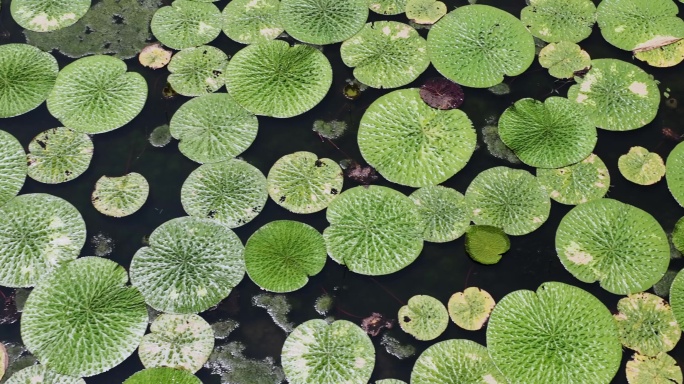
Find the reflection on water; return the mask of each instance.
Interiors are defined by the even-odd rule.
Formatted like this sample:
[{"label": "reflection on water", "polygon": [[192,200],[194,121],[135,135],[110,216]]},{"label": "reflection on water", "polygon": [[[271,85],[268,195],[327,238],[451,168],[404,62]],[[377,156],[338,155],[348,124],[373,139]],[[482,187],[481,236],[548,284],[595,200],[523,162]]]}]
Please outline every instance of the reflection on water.
[{"label": "reflection on water", "polygon": [[[431,295],[445,303],[452,294],[469,286],[477,286],[491,293],[497,301],[512,290],[537,288],[544,281],[555,280],[578,286],[598,296],[613,312],[620,297],[606,292],[597,285],[581,283],[564,270],[555,252],[554,239],[558,223],[571,207],[553,203],[550,218],[540,229],[527,236],[511,238],[511,249],[497,265],[485,266],[474,263],[465,253],[463,238],[444,244],[426,243],[421,256],[409,267],[395,274],[372,278],[351,273],[332,261],[300,291],[283,295],[259,296],[257,301],[270,309],[256,308],[252,300],[263,292],[246,277],[217,308],[202,314],[210,323],[233,320],[241,326],[220,325],[225,338],[217,341],[218,348],[208,367],[199,371],[198,376],[205,383],[219,383],[222,375],[225,383],[274,383],[283,377],[278,367],[280,351],[288,330],[306,320],[321,317],[319,298],[327,292],[334,292],[334,302],[327,315],[359,323],[375,311],[393,317],[402,305],[393,296],[404,302],[416,294]],[[180,96],[166,100],[162,95],[168,71],[143,68],[135,59],[127,60],[130,69],[145,75],[149,88],[149,97],[142,113],[128,125],[115,131],[94,136],[95,152],[90,168],[76,180],[63,184],[48,186],[28,179],[21,193],[47,192],[66,199],[79,209],[87,223],[88,239],[103,233],[115,245],[107,256],[126,267],[146,236],[166,220],[185,215],[180,202],[180,189],[183,182],[198,165],[181,155],[175,140],[163,147],[154,147],[148,140],[155,128],[168,123],[172,115],[188,98]],[[259,118],[260,128],[256,141],[241,157],[266,174],[275,161],[286,154],[304,150],[338,161],[349,158],[363,164],[355,139],[360,118],[369,104],[388,91],[368,88],[352,101],[342,93],[353,72],[342,63],[338,44],[322,47],[334,68],[333,86],[322,103],[307,113],[290,119]],[[596,152],[605,162],[612,176],[608,196],[646,210],[669,232],[684,213],[671,196],[664,181],[648,187],[634,185],[620,176],[617,167],[618,157],[635,145],[640,145],[665,157],[678,142],[670,137],[684,135],[684,103],[664,101],[655,120],[644,128],[627,132],[600,131]],[[505,80],[511,93],[496,95],[485,89],[465,89],[465,101],[461,108],[468,114],[480,136],[480,146],[467,166],[444,184],[463,193],[471,181],[481,170],[510,163],[489,154],[481,133],[490,116],[497,117],[516,100],[525,97],[541,99],[554,95],[565,96],[568,86],[562,81],[557,81],[535,62],[529,70],[517,78]],[[408,381],[415,358],[428,346],[445,339],[466,338],[485,344],[485,330],[467,332],[450,323],[446,332],[433,342],[416,341],[394,329],[373,337],[377,356],[373,379],[396,378]],[[139,172],[150,182],[150,197],[141,210],[129,217],[118,219],[100,215],[89,201],[94,184],[102,175],[119,176],[129,172]],[[593,58],[613,57],[637,64],[658,79],[662,91],[669,87],[669,99],[684,100],[684,79],[682,65],[669,69],[650,68],[631,58],[631,54],[610,46],[602,40],[597,26],[594,33],[580,44]],[[23,116],[0,120],[0,129],[10,131],[25,147],[38,132],[60,126],[43,105],[36,110]],[[235,230],[244,243],[257,228],[273,220],[301,220],[322,231],[327,225],[324,212],[307,215],[292,214],[269,200],[264,210],[255,220]],[[106,373],[85,380],[89,383],[119,383],[143,367],[135,353],[121,365]],[[24,37],[9,16],[9,0],[3,0],[0,15],[0,43],[23,42]],[[339,120],[347,124],[346,134],[332,142],[322,139],[312,128],[316,120]],[[478,3],[494,5],[518,16],[525,1],[491,0]],[[0,340],[17,343],[21,340],[17,323],[0,326]],[[242,47],[222,35],[211,44],[232,55]],[[410,86],[418,86],[438,73],[431,67]],[[681,342],[670,354],[683,364],[684,347]],[[100,247],[92,243],[84,248],[83,255],[95,254]],[[281,296],[287,311],[270,311]],[[450,10],[456,5],[466,5],[468,0],[446,1]],[[403,21],[403,16],[382,17],[371,14],[373,20],[385,19]],[[671,268],[678,271],[684,264],[680,258],[672,261]],[[62,67],[72,60],[55,53]],[[624,383],[624,362],[615,383]],[[390,185],[408,195],[413,188]],[[22,364],[30,363],[31,357],[18,357]],[[346,180],[345,190],[359,184]],[[222,9],[228,0],[215,2]],[[678,3],[680,14],[684,14],[684,4]],[[526,165],[513,166],[533,171]],[[391,186],[381,179],[376,183]],[[271,304],[262,304],[270,296]]]}]

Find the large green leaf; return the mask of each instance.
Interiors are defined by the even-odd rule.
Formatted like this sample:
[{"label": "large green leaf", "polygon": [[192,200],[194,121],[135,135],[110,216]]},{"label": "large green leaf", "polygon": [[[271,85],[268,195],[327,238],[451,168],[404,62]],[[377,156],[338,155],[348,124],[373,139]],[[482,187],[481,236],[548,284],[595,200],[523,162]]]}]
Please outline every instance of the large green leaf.
[{"label": "large green leaf", "polygon": [[251,44],[260,43],[275,39],[284,31],[279,14],[280,4],[280,0],[231,0],[222,12],[223,18],[223,31],[230,39],[243,44]]},{"label": "large green leaf", "polygon": [[444,340],[431,346],[418,357],[411,373],[411,384],[478,384],[482,383],[491,384],[505,384],[505,379],[497,369],[488,354],[487,348],[470,340],[460,339]]},{"label": "large green leaf", "polygon": [[448,14],[433,26],[428,35],[428,53],[433,65],[444,76],[464,86],[479,88],[487,88],[501,83],[504,79],[504,75],[513,76],[521,74],[532,64],[535,54],[533,37],[516,17],[502,10],[486,5],[467,5],[456,9]]},{"label": "large green leaf", "polygon": [[171,73],[168,78],[168,82],[176,93],[186,96],[200,96],[215,92],[225,84],[225,80],[223,74],[228,63],[228,57],[224,52],[217,48],[210,46],[188,47],[175,54],[168,65],[168,69]]},{"label": "large green leaf", "polygon": [[123,384],[202,384],[201,380],[188,371],[166,367],[158,367],[145,369],[134,374],[125,380]]},{"label": "large green leaf", "polygon": [[5,44],[0,47],[0,118],[17,116],[33,110],[45,101],[53,87],[59,70],[57,62],[52,55],[30,45],[24,44]]},{"label": "large green leaf", "polygon": [[179,149],[183,154],[192,160],[201,163],[212,163],[232,159],[246,150],[256,138],[258,129],[258,118],[242,107],[227,93],[217,93],[203,96],[189,100],[178,109],[171,119],[170,124],[170,132],[173,137],[180,140]]},{"label": "large green leaf", "polygon": [[266,224],[253,233],[246,243],[244,255],[246,270],[250,278],[263,289],[274,292],[290,292],[302,288],[308,281],[310,276],[318,274],[324,267],[327,257],[325,242],[321,234],[314,228],[301,222],[286,220],[278,220]]},{"label": "large green leaf", "polygon": [[96,257],[85,257],[66,264],[40,280],[27,299],[22,316],[21,333],[23,342],[42,364],[59,373],[75,376],[92,376],[115,367],[131,355],[138,346],[148,324],[148,316],[142,295],[137,289],[126,285],[128,277],[125,269],[113,261]]},{"label": "large green leaf", "polygon": [[671,0],[602,0],[597,9],[597,19],[603,38],[612,45],[624,50],[640,50],[653,48],[671,43],[684,37],[684,21],[677,17],[678,8],[675,2]]},{"label": "large green leaf", "polygon": [[0,285],[12,287],[29,287],[37,284],[56,268],[77,258],[86,240],[86,231],[85,222],[76,208],[68,202],[58,197],[42,194],[24,194],[16,197],[0,208],[0,279]]},{"label": "large green leaf", "polygon": [[401,329],[415,337],[418,340],[427,341],[432,340],[440,336],[447,328],[449,321],[449,316],[446,307],[438,300],[430,296],[424,295],[417,295],[410,298],[407,304],[403,306],[399,309],[397,317]]},{"label": "large green leaf", "polygon": [[71,25],[75,23],[86,14],[91,5],[91,0],[12,0],[10,6],[10,11],[14,20],[22,27],[32,31],[43,32],[47,32],[57,30]]},{"label": "large green leaf", "polygon": [[537,291],[520,290],[510,293],[501,299],[492,312],[487,329],[487,343],[490,355],[496,366],[510,384],[572,384],[583,383],[608,384],[616,374],[621,362],[622,352],[617,333],[617,328],[609,310],[597,298],[580,288],[557,282],[548,282],[541,285]]},{"label": "large green leaf", "polygon": [[590,36],[596,17],[596,7],[591,0],[530,0],[528,6],[521,10],[521,20],[535,37],[547,42],[562,42],[576,43]]},{"label": "large green leaf", "polygon": [[530,233],[542,225],[548,218],[550,210],[550,200],[548,194],[536,178],[527,171],[514,169],[506,167],[495,167],[486,170],[477,175],[468,188],[465,195],[468,206],[472,211],[474,223],[480,225],[489,225],[500,228],[508,235],[522,235]]},{"label": "large green leaf", "polygon": [[234,55],[227,68],[226,81],[228,91],[244,108],[255,114],[283,118],[296,116],[313,108],[325,97],[332,83],[332,69],[328,60],[321,52],[311,46],[303,45],[291,46],[284,41],[276,40],[245,47]]},{"label": "large green leaf", "polygon": [[22,146],[16,138],[8,132],[0,130],[0,207],[18,194],[24,184],[27,173],[27,166],[26,155]]},{"label": "large green leaf", "polygon": [[29,152],[27,156],[28,164],[28,176],[37,181],[50,184],[55,184],[69,181],[75,179],[88,169],[94,150],[93,142],[87,134],[78,132],[67,128],[60,127],[45,131],[36,136],[28,145]]},{"label": "large green leaf", "polygon": [[371,0],[369,6],[370,10],[377,13],[385,15],[395,15],[399,14],[404,13],[406,6],[407,0]]},{"label": "large green leaf", "polygon": [[162,366],[187,370],[194,373],[200,369],[207,360],[214,347],[214,332],[211,326],[201,316],[194,314],[177,315],[162,313],[150,324],[150,332],[143,337],[138,350],[139,357],[143,365],[147,368],[160,367]]},{"label": "large green leaf", "polygon": [[415,191],[409,196],[417,206],[421,220],[423,221],[424,227],[423,237],[425,241],[436,242],[446,242],[454,240],[458,238],[464,234],[470,223],[471,217],[471,211],[467,206],[464,196],[459,192],[451,188],[439,186],[430,186],[421,188]]},{"label": "large green leaf", "polygon": [[149,184],[143,175],[138,173],[132,172],[122,176],[116,177],[101,176],[96,183],[91,198],[94,207],[101,213],[108,216],[117,217],[122,217],[130,215],[136,212],[143,206],[147,199],[149,194]]},{"label": "large green leaf", "polygon": [[343,181],[343,171],[335,161],[325,158],[320,159],[312,152],[301,151],[284,156],[276,161],[270,170],[267,177],[269,194],[275,202],[289,211],[297,213],[313,213],[326,208],[333,199],[342,191]]},{"label": "large green leaf", "polygon": [[59,374],[49,369],[45,365],[37,364],[25,368],[13,374],[5,383],[8,384],[87,384],[82,378]]},{"label": "large green leaf", "polygon": [[329,205],[325,216],[331,225],[323,231],[328,253],[333,260],[348,267],[353,272],[369,275],[382,275],[395,272],[411,264],[419,255],[423,247],[423,225],[416,206],[411,200],[401,193],[390,188],[379,186],[360,186],[345,191]]},{"label": "large green leaf", "polygon": [[281,0],[280,11],[280,19],[287,33],[296,39],[306,43],[322,45],[344,41],[358,32],[366,22],[369,12],[369,0],[347,0],[343,1],[333,0]]},{"label": "large green leaf", "polygon": [[642,127],[652,121],[656,116],[660,100],[660,94],[656,82],[645,72],[635,65],[615,59],[597,59],[591,61],[592,67],[584,76],[575,78],[578,84],[571,86],[568,92],[568,98],[584,107],[595,126],[612,131],[623,131],[636,129]]},{"label": "large green leaf", "polygon": [[219,163],[205,164],[197,168],[188,177],[181,188],[181,202],[185,211],[190,215],[203,218],[209,218],[217,221],[231,228],[242,226],[255,218],[262,210],[268,198],[267,181],[263,174],[255,167],[241,160],[231,159]]},{"label": "large green leaf", "polygon": [[368,107],[361,120],[358,133],[358,144],[364,159],[388,180],[399,184],[417,187],[435,185],[445,181],[462,169],[469,160],[475,148],[477,136],[467,115],[459,109],[441,110],[432,108],[422,101],[418,88],[412,88],[394,91],[379,98]]},{"label": "large green leaf", "polygon": [[170,313],[185,314],[201,312],[215,305],[228,296],[231,291],[244,277],[244,247],[235,233],[224,225],[211,220],[185,216],[170,220],[159,226],[149,237],[149,247],[140,248],[133,257],[130,268],[131,282],[144,295],[146,303],[157,310]]},{"label": "large green leaf", "polygon": [[654,285],[663,275],[667,269],[670,259],[670,249],[666,234],[658,222],[648,213],[636,207],[614,200],[605,198],[581,204],[573,208],[561,221],[556,234],[556,250],[561,261],[566,269],[581,281],[589,283],[599,281],[602,287],[610,292],[623,295],[643,291]]},{"label": "large green leaf", "polygon": [[576,163],[586,158],[593,150],[597,141],[597,134],[596,129],[582,107],[565,98],[557,97],[551,97],[542,102],[529,98],[519,100],[512,106],[506,109],[499,119],[499,132],[501,140],[512,149],[521,161],[530,166],[545,168],[557,168]]},{"label": "large green leaf", "polygon": [[681,330],[670,307],[664,299],[650,293],[642,292],[620,299],[617,305],[618,312],[614,317],[618,326],[618,330],[621,343],[626,347],[636,351],[642,355],[653,357],[662,352],[667,352],[673,349],[681,337]]},{"label": "large green leaf", "polygon": [[377,21],[372,23],[368,23],[355,35],[342,43],[340,50],[342,59],[345,65],[354,68],[353,74],[355,78],[364,84],[376,88],[394,88],[403,86],[410,83],[426,70],[430,62],[427,53],[427,44],[424,38],[412,27],[406,24],[392,21]]},{"label": "large green leaf", "polygon": [[151,21],[151,31],[158,40],[167,47],[179,50],[206,44],[218,37],[222,29],[222,18],[220,10],[213,4],[187,0],[176,0],[169,6],[163,7],[156,11]]},{"label": "large green leaf", "polygon": [[610,186],[610,176],[607,168],[604,162],[595,154],[591,154],[585,159],[580,162],[566,167],[555,169],[546,169],[538,168],[536,172],[537,179],[540,183],[547,191],[552,199],[562,204],[575,205],[602,198],[607,192]]},{"label": "large green leaf", "polygon": [[283,369],[290,384],[366,384],[370,378],[375,362],[375,350],[369,337],[360,327],[348,321],[339,320],[329,324],[319,318],[301,323],[287,338],[283,346],[281,357]]},{"label": "large green leaf", "polygon": [[684,268],[677,273],[677,274],[674,280],[671,285],[669,293],[669,297],[672,310],[674,315],[676,319],[679,324],[684,324]]},{"label": "large green leaf", "polygon": [[666,178],[668,189],[676,201],[682,206],[684,206],[684,143],[679,143],[669,154],[666,161]]},{"label": "large green leaf", "polygon": [[140,74],[133,72],[127,72],[127,66],[122,60],[109,56],[97,55],[76,60],[62,69],[58,74],[54,88],[47,99],[47,107],[51,114],[63,123],[64,127],[91,134],[102,133],[116,129],[126,124],[139,114],[145,103],[147,96],[147,86],[145,80]]}]

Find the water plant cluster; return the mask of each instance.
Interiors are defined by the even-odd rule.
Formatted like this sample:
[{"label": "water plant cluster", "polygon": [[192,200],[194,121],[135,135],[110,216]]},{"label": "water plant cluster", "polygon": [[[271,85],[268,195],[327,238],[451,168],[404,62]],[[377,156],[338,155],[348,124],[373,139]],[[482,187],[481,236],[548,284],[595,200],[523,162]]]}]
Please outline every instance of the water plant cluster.
[{"label": "water plant cluster", "polygon": [[[403,384],[376,369],[376,344],[393,345],[398,358],[408,358],[414,352],[387,333],[395,325],[413,341],[431,343],[452,326],[486,333],[486,345],[464,338],[441,340],[422,349],[409,375],[412,384],[501,383],[611,383],[619,373],[631,384],[682,382],[682,370],[670,353],[678,343],[684,318],[684,272],[671,270],[672,247],[684,252],[684,221],[680,220],[670,235],[648,211],[607,196],[616,176],[596,153],[601,130],[628,136],[627,131],[650,129],[662,103],[658,79],[642,68],[674,67],[684,61],[684,21],[674,0],[530,0],[518,15],[483,3],[454,6],[433,0],[232,0],[221,10],[212,0],[176,0],[167,5],[151,0],[11,0],[3,9],[24,31],[27,43],[0,43],[0,124],[44,107],[62,126],[46,129],[23,146],[17,132],[0,130],[0,285],[14,294],[5,298],[5,318],[20,317],[21,351],[0,343],[0,378],[7,373],[7,383],[81,384],[95,382],[133,357],[144,368],[126,378],[123,384],[202,383],[197,373],[205,367],[226,383],[357,384]],[[127,264],[109,256],[114,249],[110,239],[101,233],[90,239],[97,257],[84,252],[88,231],[83,213],[65,198],[25,190],[26,179],[53,185],[71,183],[89,171],[98,151],[95,138],[134,123],[150,99],[163,97],[126,59],[137,55],[141,66],[167,74],[167,93],[183,101],[149,136],[150,151],[178,151],[197,166],[183,182],[178,198],[186,215],[167,220],[152,230]],[[525,236],[542,228],[555,208],[565,212],[554,232],[555,257],[577,285],[547,280],[535,290],[515,290],[497,298],[475,285],[454,290],[447,301],[421,293],[403,302],[391,315],[375,313],[359,322],[337,307],[334,293],[321,295],[314,306],[320,317],[292,322],[286,294],[304,288],[332,262],[379,285],[373,276],[402,276],[433,243],[454,243],[463,236],[464,251],[482,268],[495,268]],[[462,192],[445,184],[464,173],[478,147],[477,125],[482,119],[459,108],[481,88],[500,93],[536,63],[568,91],[555,90],[542,99],[525,97],[514,100],[484,129],[486,146],[520,165],[494,165],[469,178]],[[317,119],[304,130],[339,151],[344,162],[301,149],[265,165],[242,158],[265,133],[263,122],[292,121],[325,108],[323,101],[336,84],[350,105],[364,101],[361,92],[380,96],[366,102],[357,118]],[[243,280],[271,293],[254,296],[251,305],[265,309],[286,335],[278,359],[250,360],[240,342],[224,342],[241,325],[222,315]],[[664,157],[636,141],[615,163],[623,179],[645,188],[664,180],[674,201],[684,207],[684,142]],[[88,191],[93,210],[116,221],[137,218],[157,185],[127,167],[123,174],[102,174]],[[641,65],[614,58],[591,58],[581,44],[594,30],[617,49],[631,52]],[[583,288],[592,283],[620,298],[614,309]],[[269,204],[290,216],[256,226]],[[337,79],[330,51],[353,73],[355,80]],[[319,212],[328,220],[322,231],[301,217]],[[212,43],[223,33],[233,42],[230,50]],[[348,156],[339,146],[351,139],[358,157]],[[634,352],[621,374],[623,347]],[[431,65],[440,76],[421,81]],[[246,242],[238,235],[250,227]]]}]

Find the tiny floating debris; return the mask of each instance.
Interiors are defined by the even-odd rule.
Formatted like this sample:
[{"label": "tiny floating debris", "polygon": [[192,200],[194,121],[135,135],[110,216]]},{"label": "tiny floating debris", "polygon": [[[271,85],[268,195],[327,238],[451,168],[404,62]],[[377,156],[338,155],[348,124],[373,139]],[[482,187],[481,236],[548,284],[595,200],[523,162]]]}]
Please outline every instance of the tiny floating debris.
[{"label": "tiny floating debris", "polygon": [[93,255],[100,257],[107,257],[112,253],[115,246],[112,238],[100,232],[95,235],[91,237],[90,241],[93,251]]},{"label": "tiny floating debris", "polygon": [[334,298],[330,295],[326,293],[316,299],[314,306],[315,311],[319,314],[323,316],[327,315],[328,312],[330,312],[334,304]]},{"label": "tiny floating debris", "polygon": [[278,326],[286,332],[289,333],[294,329],[294,325],[288,321],[287,316],[291,310],[291,306],[284,295],[259,294],[252,298],[252,304],[257,307],[264,308],[277,326]]},{"label": "tiny floating debris", "polygon": [[343,170],[344,176],[358,183],[365,185],[369,185],[377,181],[379,177],[375,169],[369,165],[363,166],[357,162],[351,159],[346,159],[341,161],[339,165]]},{"label": "tiny floating debris", "polygon": [[203,367],[210,369],[212,374],[221,375],[221,383],[230,384],[252,383],[265,384],[281,384],[285,379],[282,369],[276,365],[273,358],[269,357],[262,360],[254,360],[246,358],[243,354],[245,347],[242,343],[236,342],[231,342],[224,345],[220,345],[216,347]]},{"label": "tiny floating debris", "polygon": [[482,128],[482,132],[483,140],[487,147],[488,152],[494,157],[505,160],[513,164],[519,164],[520,160],[511,149],[506,146],[500,138],[498,131],[498,127],[495,125],[488,125]]},{"label": "tiny floating debris", "polygon": [[394,324],[394,320],[388,319],[383,315],[374,311],[370,316],[367,317],[362,320],[361,327],[368,335],[372,336],[376,336],[384,329],[391,329]]},{"label": "tiny floating debris", "polygon": [[401,360],[405,359],[412,356],[416,354],[416,348],[409,344],[401,344],[398,339],[391,336],[386,332],[382,337],[380,343],[385,349],[388,354],[392,355]]},{"label": "tiny floating debris", "polygon": [[239,327],[239,323],[237,321],[230,319],[225,320],[216,322],[211,325],[214,333],[214,337],[219,340],[225,339],[235,330]]},{"label": "tiny floating debris", "polygon": [[343,89],[343,95],[348,99],[352,101],[358,99],[361,95],[361,93],[365,91],[368,87],[356,79],[346,79],[346,83]]},{"label": "tiny floating debris", "polygon": [[346,131],[348,127],[347,123],[343,121],[337,120],[326,121],[320,120],[316,120],[313,124],[312,130],[317,133],[321,137],[326,139],[333,140],[343,136]]},{"label": "tiny floating debris", "polygon": [[508,95],[511,91],[510,87],[508,84],[504,83],[499,83],[501,84],[498,84],[488,88],[489,91],[495,95],[499,96],[504,95]]}]

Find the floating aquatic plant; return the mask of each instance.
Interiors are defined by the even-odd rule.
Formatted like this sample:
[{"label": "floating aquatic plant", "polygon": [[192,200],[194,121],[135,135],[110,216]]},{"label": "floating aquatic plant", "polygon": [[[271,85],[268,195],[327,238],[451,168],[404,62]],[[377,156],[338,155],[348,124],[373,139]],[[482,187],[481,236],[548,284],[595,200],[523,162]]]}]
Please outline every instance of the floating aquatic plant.
[{"label": "floating aquatic plant", "polygon": [[339,320],[329,324],[319,318],[301,323],[286,339],[282,351],[281,358],[284,372],[289,382],[295,384],[338,384],[342,382],[357,384],[367,383],[371,375],[375,361],[375,353],[373,345],[367,334],[358,326],[348,321]]},{"label": "floating aquatic plant", "polygon": [[[591,59],[588,53],[581,49],[580,45],[564,41],[549,44],[539,51],[539,62],[542,67],[549,69],[549,74],[554,77],[561,79],[569,79],[574,77],[575,73],[588,69],[591,65]],[[593,5],[590,1],[586,2]]]},{"label": "floating aquatic plant", "polygon": [[670,307],[664,299],[649,293],[641,292],[621,299],[617,304],[618,312],[614,317],[618,326],[618,332],[621,343],[625,346],[645,356],[653,357],[662,352],[667,352],[673,349],[681,337],[681,330]]},{"label": "floating aquatic plant", "polygon": [[448,79],[438,77],[427,80],[420,88],[420,96],[425,103],[434,108],[447,110],[457,108],[461,106],[464,100],[464,91],[459,85]]},{"label": "floating aquatic plant", "polygon": [[72,25],[85,15],[90,8],[91,4],[91,0],[12,0],[10,7],[10,11],[13,18],[20,26],[29,30],[40,32],[48,32],[57,30]]},{"label": "floating aquatic plant", "polygon": [[406,15],[410,20],[418,24],[426,24],[430,25],[435,23],[447,13],[447,8],[445,3],[435,0],[407,0],[405,9]]},{"label": "floating aquatic plant", "polygon": [[66,128],[60,127],[45,131],[33,138],[28,147],[29,151],[27,155],[28,169],[28,176],[37,181],[50,184],[56,184],[73,180],[85,172],[88,168],[94,152],[94,145],[89,135]]},{"label": "floating aquatic plant", "polygon": [[395,15],[400,14],[405,12],[407,0],[371,0],[369,7],[373,12],[378,13],[384,15]]},{"label": "floating aquatic plant", "polygon": [[462,292],[458,292],[452,295],[449,300],[447,306],[449,316],[453,322],[463,329],[470,330],[478,330],[482,328],[489,317],[491,312],[495,306],[495,301],[489,293],[477,287],[469,287]]},{"label": "floating aquatic plant", "polygon": [[187,0],[175,0],[170,6],[166,6],[157,10],[151,20],[150,27],[153,34],[161,43],[170,48],[179,50],[206,44],[218,37],[222,29],[222,18],[220,10],[213,4]]},{"label": "floating aquatic plant", "polygon": [[497,264],[501,259],[503,254],[510,249],[510,241],[507,235],[502,229],[488,225],[472,225],[466,231],[465,246],[466,252],[473,260],[486,265]]},{"label": "floating aquatic plant", "polygon": [[426,341],[432,340],[440,336],[446,330],[449,320],[449,315],[445,306],[438,300],[430,296],[424,295],[417,295],[410,298],[407,305],[401,307],[398,312],[398,322],[402,329],[419,340]]},{"label": "floating aquatic plant", "polygon": [[681,368],[677,365],[677,361],[669,355],[665,353],[661,353],[653,357],[644,356],[636,353],[626,365],[626,376],[629,384],[681,384],[683,380]]},{"label": "floating aquatic plant", "polygon": [[122,217],[130,215],[136,212],[143,206],[147,199],[149,194],[149,184],[143,175],[138,173],[132,172],[125,175],[117,177],[113,177],[103,176],[99,178],[91,195],[91,201],[96,210],[105,215],[115,217]]},{"label": "floating aquatic plant", "polygon": [[279,16],[280,4],[280,0],[231,0],[222,12],[223,18],[223,31],[230,39],[243,44],[255,44],[272,40],[279,36],[284,30]]},{"label": "floating aquatic plant", "polygon": [[412,193],[409,197],[417,206],[420,217],[423,221],[424,227],[423,237],[425,241],[436,242],[440,243],[455,240],[464,234],[471,220],[471,213],[466,204],[465,197],[459,192],[451,188],[440,186],[431,186],[420,188]]},{"label": "floating aquatic plant", "polygon": [[587,38],[591,34],[592,28],[596,21],[596,7],[591,0],[530,0],[527,7],[522,9],[520,18],[534,36],[550,43],[566,42],[571,43],[576,43]]},{"label": "floating aquatic plant", "polygon": [[666,167],[661,157],[656,153],[650,152],[645,148],[639,146],[631,147],[628,153],[621,156],[618,160],[618,168],[621,174],[628,180],[636,184],[643,185],[651,185],[656,183],[665,175]]},{"label": "floating aquatic plant", "polygon": [[112,261],[96,257],[84,257],[66,264],[42,279],[28,297],[22,316],[21,336],[27,347],[43,364],[58,373],[74,376],[92,376],[106,371],[118,365],[131,355],[138,346],[148,324],[148,317],[142,296],[136,288],[126,285],[128,277],[125,269]]},{"label": "floating aquatic plant", "polygon": [[366,22],[369,11],[369,2],[365,0],[348,0],[344,1],[330,0],[281,0],[280,5],[279,17],[287,33],[294,38],[305,43],[323,45],[344,41],[356,34]]},{"label": "floating aquatic plant", "polygon": [[13,135],[5,131],[0,130],[0,160],[0,190],[0,207],[17,195],[23,186],[27,175],[27,167],[26,154],[21,144]]},{"label": "floating aquatic plant", "polygon": [[223,75],[228,62],[228,56],[221,50],[212,46],[204,46],[186,48],[175,54],[171,60],[168,67],[170,74],[168,78],[169,83],[177,93],[186,96],[200,96],[215,92],[225,85],[225,80]]},{"label": "floating aquatic plant", "polygon": [[673,313],[676,319],[679,324],[684,324],[684,274],[684,270],[680,270],[677,274],[674,280],[671,285],[669,295],[670,302]]},{"label": "floating aquatic plant", "polygon": [[123,384],[139,384],[162,383],[185,384],[202,384],[201,380],[188,371],[184,370],[167,367],[157,367],[155,368],[150,368],[137,372],[124,381]]},{"label": "floating aquatic plant", "polygon": [[520,159],[516,156],[514,152],[504,144],[499,135],[499,130],[497,125],[486,125],[481,130],[482,136],[488,152],[494,157],[505,160],[510,163],[515,164],[521,163]]},{"label": "floating aquatic plant", "polygon": [[505,383],[505,379],[494,364],[488,354],[487,348],[470,340],[458,339],[451,339],[434,344],[425,350],[418,358],[411,373],[411,384],[452,383]]},{"label": "floating aquatic plant", "polygon": [[59,374],[51,370],[47,367],[45,365],[37,364],[25,368],[13,374],[4,384],[32,384],[36,383],[45,384],[84,384],[86,383],[82,378]]},{"label": "floating aquatic plant", "polygon": [[172,51],[164,49],[160,43],[153,43],[143,48],[138,56],[138,60],[143,66],[154,69],[158,69],[162,68],[168,64],[172,56]]},{"label": "floating aquatic plant", "polygon": [[575,205],[602,198],[607,192],[610,186],[610,176],[607,168],[604,162],[596,155],[593,153],[580,162],[565,167],[554,169],[548,169],[538,168],[536,172],[537,179],[546,190],[554,201],[564,204]]}]

